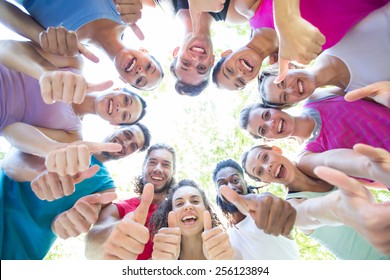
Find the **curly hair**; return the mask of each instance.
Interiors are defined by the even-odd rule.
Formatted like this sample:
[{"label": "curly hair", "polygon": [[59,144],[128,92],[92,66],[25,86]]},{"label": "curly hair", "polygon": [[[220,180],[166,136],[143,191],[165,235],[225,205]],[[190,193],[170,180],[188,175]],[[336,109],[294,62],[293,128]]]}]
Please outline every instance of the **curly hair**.
[{"label": "curly hair", "polygon": [[154,236],[160,229],[164,227],[168,227],[168,216],[169,212],[173,209],[172,203],[173,197],[176,191],[181,188],[190,186],[198,190],[200,193],[205,206],[206,210],[210,212],[212,223],[212,228],[217,226],[222,225],[216,213],[212,208],[210,203],[206,196],[205,192],[192,180],[187,179],[183,179],[174,187],[169,191],[167,198],[152,215],[148,226],[152,236]]}]

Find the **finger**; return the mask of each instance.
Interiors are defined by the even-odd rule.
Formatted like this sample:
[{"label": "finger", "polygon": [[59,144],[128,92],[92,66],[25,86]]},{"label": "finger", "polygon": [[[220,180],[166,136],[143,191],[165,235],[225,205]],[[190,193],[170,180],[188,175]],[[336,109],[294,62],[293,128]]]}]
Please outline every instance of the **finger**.
[{"label": "finger", "polygon": [[76,175],[79,172],[83,172],[87,170],[89,168],[90,164],[90,157],[91,159],[90,151],[87,145],[78,145],[76,146],[77,152],[77,156],[78,164],[77,171],[72,174],[72,175]]},{"label": "finger", "polygon": [[113,81],[109,80],[109,81],[102,82],[97,84],[94,84],[88,83],[87,90],[88,93],[98,91],[103,91],[107,89],[108,89],[113,86]]},{"label": "finger", "polygon": [[74,180],[74,184],[77,184],[81,182],[86,179],[92,178],[100,169],[100,166],[98,165],[94,165],[90,167],[85,171],[83,172],[79,172],[79,173],[75,175]]},{"label": "finger", "polygon": [[120,144],[114,143],[101,143],[89,142],[85,142],[85,144],[88,148],[90,152],[90,153],[94,153],[103,151],[110,152],[117,152],[122,150],[122,146]]},{"label": "finger", "polygon": [[132,29],[132,30],[139,40],[144,40],[144,38],[145,38],[143,33],[141,29],[140,29],[136,23],[133,23],[128,26]]},{"label": "finger", "polygon": [[289,69],[289,60],[288,60],[284,58],[279,54],[279,59],[278,57],[279,65],[279,70],[278,75],[274,81],[275,84],[277,84],[283,81],[285,78]]},{"label": "finger", "polygon": [[56,29],[53,27],[49,27],[47,30],[48,42],[49,44],[48,49],[50,53],[57,54],[58,50],[58,44],[56,34]]},{"label": "finger", "polygon": [[63,56],[68,55],[67,51],[66,34],[66,29],[62,27],[58,27],[56,31],[56,35],[58,47],[58,53]]},{"label": "finger", "polygon": [[97,63],[99,62],[99,58],[92,52],[87,49],[83,44],[79,43],[78,44],[78,48],[80,53],[86,57],[86,58],[95,63]]},{"label": "finger", "polygon": [[353,179],[349,177],[343,173],[335,169],[323,166],[319,166],[314,169],[314,173],[321,179],[326,181],[333,185],[338,186],[340,190],[341,190],[348,195],[352,195],[357,192],[355,191],[362,186],[355,179]]},{"label": "finger", "polygon": [[88,203],[91,205],[102,205],[110,203],[117,198],[117,194],[114,192],[107,192],[103,193],[97,193],[83,197],[82,199],[83,201]]},{"label": "finger", "polygon": [[363,155],[370,158],[375,161],[381,158],[383,158],[390,157],[390,154],[385,149],[381,148],[372,147],[372,146],[364,144],[355,144],[353,147],[354,150]]},{"label": "finger", "polygon": [[49,79],[45,76],[42,76],[39,81],[41,90],[41,93],[43,100],[46,104],[50,104],[54,103],[54,100],[52,94],[52,89],[51,80]]},{"label": "finger", "polygon": [[236,206],[237,209],[243,214],[247,216],[248,214],[249,216],[249,207],[245,200],[244,200],[242,196],[241,196],[236,192],[228,187],[224,185],[219,188],[222,197],[225,199],[229,202]]},{"label": "finger", "polygon": [[211,215],[209,211],[205,211],[203,216],[204,220],[204,231],[208,231],[208,230],[212,229],[212,222]]},{"label": "finger", "polygon": [[134,212],[133,220],[143,225],[145,224],[150,206],[153,200],[154,194],[154,186],[149,183],[144,186],[143,194],[142,192],[141,198],[141,202],[140,204]]},{"label": "finger", "polygon": [[170,211],[168,215],[168,227],[177,227],[176,218],[176,217],[173,211]]},{"label": "finger", "polygon": [[59,176],[59,181],[61,182],[62,188],[61,188],[59,193],[58,194],[58,189],[56,193],[54,191],[55,189],[53,190],[53,195],[57,198],[64,196],[68,196],[72,194],[74,192],[75,188],[73,181],[71,177],[72,176]]},{"label": "finger", "polygon": [[46,32],[44,31],[42,31],[39,35],[40,44],[42,48],[44,51],[48,51],[49,45],[48,37]]},{"label": "finger", "polygon": [[321,46],[325,44],[326,40],[326,38],[318,29],[317,35],[315,41],[318,45],[322,45]]},{"label": "finger", "polygon": [[78,151],[78,147],[74,145],[71,145],[67,147],[66,152],[66,161],[67,165],[66,170],[67,174],[72,175],[72,176],[78,173],[79,172],[78,167],[78,157],[79,159]]},{"label": "finger", "polygon": [[62,99],[61,97],[62,102],[67,103],[72,103],[74,98],[75,85],[77,85],[77,77],[76,77],[72,74],[67,73],[63,73],[63,87],[62,92],[63,90]]},{"label": "finger", "polygon": [[78,38],[76,32],[72,31],[68,31],[66,34],[67,53],[68,56],[75,56],[79,54],[78,45]]},{"label": "finger", "polygon": [[73,91],[71,95],[71,102],[78,104],[80,104],[84,101],[87,90],[88,89],[88,85],[85,80],[79,80],[76,76],[76,81],[74,85],[73,86]]},{"label": "finger", "polygon": [[[55,164],[56,168],[52,171],[57,173],[61,176],[63,176],[67,175],[66,170],[67,170],[66,157],[66,151],[64,150],[60,150],[57,154],[56,152],[55,160]],[[65,166],[64,164],[65,162]]]},{"label": "finger", "polygon": [[350,102],[358,100],[369,96],[373,91],[371,85],[365,87],[353,90],[349,92],[344,96],[345,100]]}]

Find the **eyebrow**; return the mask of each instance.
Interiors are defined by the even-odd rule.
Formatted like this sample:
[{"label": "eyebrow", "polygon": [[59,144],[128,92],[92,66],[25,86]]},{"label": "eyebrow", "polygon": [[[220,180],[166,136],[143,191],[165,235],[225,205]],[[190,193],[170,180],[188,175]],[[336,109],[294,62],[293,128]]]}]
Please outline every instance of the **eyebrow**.
[{"label": "eyebrow", "polygon": [[[191,198],[189,199],[196,198],[201,198],[201,196],[199,195],[193,195],[189,197]],[[183,197],[179,197],[175,199],[175,201],[180,200],[184,200],[184,198]]]}]

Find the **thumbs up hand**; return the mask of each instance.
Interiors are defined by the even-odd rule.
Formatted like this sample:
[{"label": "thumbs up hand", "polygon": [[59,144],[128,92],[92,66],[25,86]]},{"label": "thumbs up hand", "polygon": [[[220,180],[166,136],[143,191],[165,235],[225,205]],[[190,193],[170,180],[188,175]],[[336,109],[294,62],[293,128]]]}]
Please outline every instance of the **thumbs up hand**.
[{"label": "thumbs up hand", "polygon": [[161,228],[158,232],[154,237],[154,243],[153,250],[152,259],[157,260],[177,260],[180,254],[181,246],[180,247],[181,239],[181,229],[177,226],[175,214],[173,211],[170,211],[168,217],[168,227],[164,228]]},{"label": "thumbs up hand", "polygon": [[107,239],[103,245],[104,252],[103,257],[105,259],[110,259],[135,260],[144,250],[145,244],[149,241],[150,237],[149,230],[145,225],[150,206],[153,200],[154,194],[154,187],[151,183],[145,185],[141,198],[141,202],[135,211],[129,213],[119,222],[115,226],[110,233]]},{"label": "thumbs up hand", "polygon": [[233,259],[234,255],[234,251],[230,243],[229,237],[227,233],[220,227],[212,228],[212,222],[210,213],[206,210],[204,213],[204,232],[202,233],[203,247],[203,253],[207,260],[214,260]]}]

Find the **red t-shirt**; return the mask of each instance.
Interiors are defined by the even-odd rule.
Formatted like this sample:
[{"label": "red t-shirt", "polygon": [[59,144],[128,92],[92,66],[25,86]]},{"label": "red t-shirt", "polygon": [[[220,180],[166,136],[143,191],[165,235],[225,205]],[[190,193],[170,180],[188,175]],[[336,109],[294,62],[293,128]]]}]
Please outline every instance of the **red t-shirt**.
[{"label": "red t-shirt", "polygon": [[[115,203],[118,209],[120,218],[121,219],[127,214],[136,210],[140,203],[139,199],[135,197],[136,198],[133,198]],[[153,243],[151,239],[145,244],[145,246],[144,250],[139,256],[138,254],[137,260],[147,260],[151,258],[152,256],[153,247]],[[146,221],[145,226],[148,226],[149,222],[151,216],[157,208],[158,208],[159,204],[151,204],[149,210]]]}]

